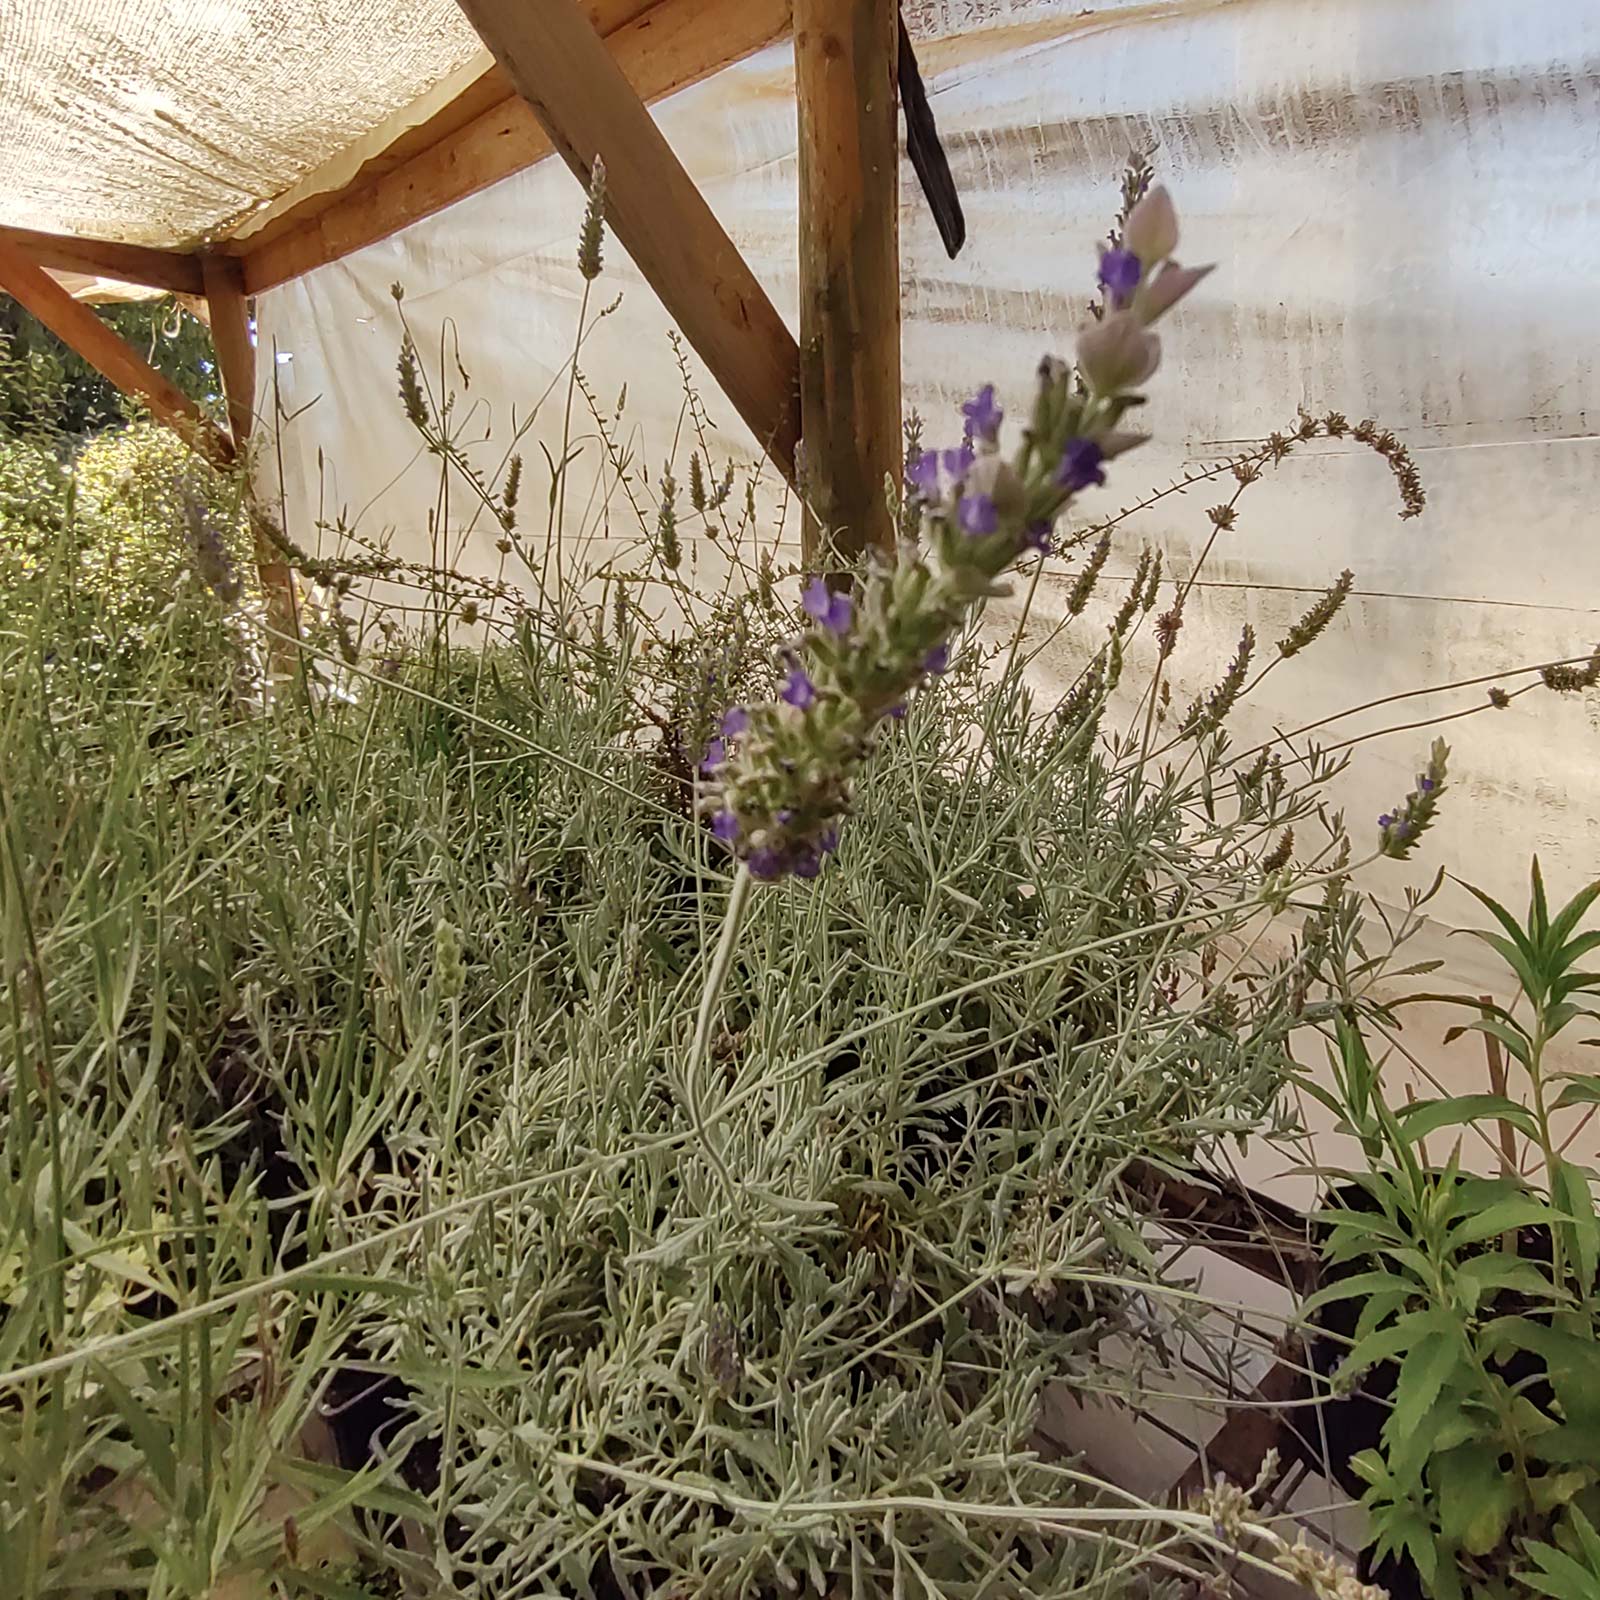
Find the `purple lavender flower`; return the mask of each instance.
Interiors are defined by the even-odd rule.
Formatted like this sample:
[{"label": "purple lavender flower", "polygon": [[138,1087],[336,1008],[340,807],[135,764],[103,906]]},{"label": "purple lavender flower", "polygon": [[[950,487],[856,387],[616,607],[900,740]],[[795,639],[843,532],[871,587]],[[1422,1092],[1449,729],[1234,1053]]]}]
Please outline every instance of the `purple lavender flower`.
[{"label": "purple lavender flower", "polygon": [[740,827],[737,817],[731,811],[721,810],[714,815],[711,822],[711,830],[718,839],[731,845],[739,837]]},{"label": "purple lavender flower", "polygon": [[814,683],[802,667],[795,665],[791,669],[785,686],[780,693],[780,698],[791,706],[803,711],[815,704],[816,694]]},{"label": "purple lavender flower", "polygon": [[996,402],[994,384],[985,384],[973,398],[963,404],[962,411],[966,421],[966,433],[969,438],[975,437],[991,443],[997,441],[1004,414],[1003,410]]},{"label": "purple lavender flower", "polygon": [[802,602],[804,610],[819,625],[838,636],[842,636],[849,630],[853,614],[853,603],[849,595],[832,591],[822,577],[814,577],[804,591]]},{"label": "purple lavender flower", "polygon": [[1050,523],[1043,521],[1036,521],[1027,525],[1024,531],[1024,546],[1041,554],[1050,554],[1052,550],[1052,529]]},{"label": "purple lavender flower", "polygon": [[993,534],[999,526],[999,512],[992,498],[984,494],[962,497],[958,509],[958,523],[969,536],[980,537]]},{"label": "purple lavender flower", "polygon": [[713,738],[707,745],[700,767],[701,773],[708,776],[714,774],[726,761],[727,754],[725,742],[722,738]]},{"label": "purple lavender flower", "polygon": [[884,715],[895,721],[903,720],[907,714],[907,706],[903,703],[898,703],[888,708]]},{"label": "purple lavender flower", "polygon": [[744,733],[749,725],[749,715],[747,710],[739,705],[730,708],[721,719],[720,732],[726,738],[735,738]]},{"label": "purple lavender flower", "polygon": [[1104,453],[1100,445],[1090,438],[1074,438],[1067,443],[1056,477],[1057,484],[1071,494],[1092,485],[1103,485],[1106,479],[1103,467]]},{"label": "purple lavender flower", "polygon": [[947,670],[950,657],[949,644],[941,642],[932,648],[925,657],[923,663],[923,670],[933,676],[940,676]]},{"label": "purple lavender flower", "polygon": [[752,876],[758,880],[771,881],[781,876],[787,864],[787,857],[784,851],[774,846],[763,846],[751,851],[747,858],[747,864]]},{"label": "purple lavender flower", "polygon": [[1437,787],[1434,779],[1426,774],[1418,776],[1417,785],[1419,790],[1425,794],[1430,793]]},{"label": "purple lavender flower", "polygon": [[940,465],[938,451],[922,450],[908,462],[906,470],[906,481],[911,490],[924,498],[931,499],[938,496],[940,479]]},{"label": "purple lavender flower", "polygon": [[1392,827],[1395,819],[1392,814],[1385,813],[1378,816],[1377,823],[1380,829],[1386,830]]},{"label": "purple lavender flower", "polygon": [[818,840],[818,846],[823,855],[832,854],[837,849],[839,838],[838,828],[831,825],[823,829]]},{"label": "purple lavender flower", "polygon": [[815,846],[803,845],[795,851],[791,864],[793,872],[798,876],[805,879],[814,879],[819,875],[821,867],[821,857]]},{"label": "purple lavender flower", "polygon": [[943,470],[958,487],[976,462],[976,453],[970,439],[964,441],[960,447],[944,451],[941,458]]},{"label": "purple lavender flower", "polygon": [[1121,308],[1128,304],[1139,284],[1143,273],[1143,267],[1139,257],[1128,249],[1110,249],[1102,253],[1099,269],[1099,283],[1110,299],[1114,307]]}]

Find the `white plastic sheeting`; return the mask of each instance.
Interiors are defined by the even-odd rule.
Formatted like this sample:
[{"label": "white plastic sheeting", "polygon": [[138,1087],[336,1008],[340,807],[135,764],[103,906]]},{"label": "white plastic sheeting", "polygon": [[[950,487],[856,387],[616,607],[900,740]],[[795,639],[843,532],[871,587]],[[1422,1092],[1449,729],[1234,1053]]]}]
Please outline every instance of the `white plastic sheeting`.
[{"label": "white plastic sheeting", "polygon": [[[1293,617],[1347,565],[1358,596],[1312,653],[1273,672],[1237,720],[1240,740],[1368,701],[1586,652],[1600,630],[1600,454],[1594,433],[1600,107],[1600,6],[1581,0],[1179,0],[1080,7],[1075,0],[951,0],[915,8],[922,57],[969,217],[969,248],[946,261],[908,169],[902,199],[908,402],[947,432],[961,397],[989,378],[1020,408],[1040,352],[1069,343],[1129,146],[1148,144],[1183,216],[1185,260],[1216,259],[1218,271],[1170,322],[1167,365],[1151,386],[1153,443],[1119,466],[1110,496],[1122,503],[1290,422],[1299,404],[1381,419],[1413,449],[1430,497],[1424,517],[1403,523],[1384,464],[1352,443],[1310,445],[1248,491],[1206,565],[1173,663],[1178,703],[1217,678],[1249,620],[1267,657]],[[566,357],[581,287],[572,258],[581,197],[565,169],[550,162],[264,299],[263,348],[278,347],[282,406],[308,407],[285,433],[285,506],[300,537],[341,509],[422,556],[434,488],[393,397],[397,328],[389,284],[402,280],[425,354],[448,323],[500,444]],[[1386,866],[1368,882],[1391,900],[1445,862],[1500,896],[1521,897],[1530,852],[1564,890],[1600,870],[1595,798],[1600,702],[1539,692],[1451,726],[1453,789],[1436,835],[1414,868]],[[786,316],[795,308],[795,120],[788,50],[775,48],[658,108],[666,132]],[[624,304],[594,333],[583,363],[607,406],[627,382],[630,436],[652,471],[672,447],[681,399],[663,311],[613,244],[602,298],[624,290]],[[1111,568],[1126,577],[1141,539],[1161,546],[1173,573],[1189,572],[1230,483],[1164,499],[1129,521]],[[1409,788],[1431,734],[1410,730],[1361,746],[1342,789],[1358,832]],[[1326,742],[1483,704],[1482,682],[1329,725]],[[1038,667],[1044,693],[1070,681],[1098,633],[1086,618],[1048,645]],[[1036,595],[1028,637],[1043,644],[1061,610],[1059,572]],[[452,554],[492,571],[493,535],[480,527]],[[709,385],[710,403],[735,454],[751,445]],[[1479,982],[1472,945],[1444,946],[1457,976]],[[1450,890],[1435,905],[1442,921],[1479,921]],[[606,531],[597,504],[584,502],[585,528]],[[548,443],[560,430],[548,415],[534,429]]]}]

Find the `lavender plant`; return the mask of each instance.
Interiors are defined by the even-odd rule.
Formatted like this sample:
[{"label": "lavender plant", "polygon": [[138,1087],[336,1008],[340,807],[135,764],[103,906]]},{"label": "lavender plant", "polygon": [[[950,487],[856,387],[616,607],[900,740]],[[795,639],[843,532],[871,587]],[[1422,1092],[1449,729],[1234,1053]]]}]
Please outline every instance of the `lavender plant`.
[{"label": "lavender plant", "polygon": [[1054,522],[1079,493],[1106,482],[1106,465],[1143,440],[1121,426],[1159,365],[1160,343],[1151,327],[1204,277],[1209,268],[1184,268],[1174,258],[1179,230],[1170,197],[1160,186],[1145,193],[1128,215],[1117,246],[1102,249],[1099,272],[1105,311],[1078,334],[1076,370],[1053,356],[1042,363],[1029,422],[1010,460],[1000,452],[1004,413],[990,384],[964,405],[965,438],[953,449],[918,449],[907,468],[907,493],[921,511],[921,548],[907,549],[892,567],[873,570],[855,593],[835,579],[811,578],[802,597],[810,628],[785,654],[784,686],[773,703],[730,707],[702,763],[713,830],[757,879],[815,875],[836,846],[857,771],[888,721],[904,715],[908,695],[945,671],[961,631],[984,601],[1004,593],[1003,576],[1028,554],[1049,551]]}]

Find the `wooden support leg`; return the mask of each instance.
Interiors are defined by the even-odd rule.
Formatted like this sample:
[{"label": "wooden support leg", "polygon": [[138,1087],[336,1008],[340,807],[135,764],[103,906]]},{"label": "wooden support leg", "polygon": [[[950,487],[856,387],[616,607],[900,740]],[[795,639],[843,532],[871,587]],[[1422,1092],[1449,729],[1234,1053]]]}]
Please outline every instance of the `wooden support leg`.
[{"label": "wooden support leg", "polygon": [[902,464],[900,277],[898,238],[899,171],[897,86],[898,0],[796,0],[794,24],[799,134],[802,485],[816,524],[808,523],[807,555],[814,555],[818,534],[829,536],[839,556],[855,557],[870,548],[892,550],[895,535],[883,495],[886,476],[898,481]]},{"label": "wooden support leg", "polygon": [[798,349],[788,329],[656,125],[642,100],[575,0],[458,0],[463,11],[578,178],[587,185],[596,155],[606,164],[606,217],[614,233],[773,461],[792,482],[798,425]]},{"label": "wooden support leg", "polygon": [[[256,351],[250,337],[248,304],[242,263],[238,259],[207,254],[201,262],[209,322],[236,452],[242,457],[251,435],[255,415]],[[292,573],[252,499],[251,518],[257,567],[268,610],[268,622],[274,634],[292,637],[299,635]],[[284,653],[281,639],[274,646],[275,659]]]}]

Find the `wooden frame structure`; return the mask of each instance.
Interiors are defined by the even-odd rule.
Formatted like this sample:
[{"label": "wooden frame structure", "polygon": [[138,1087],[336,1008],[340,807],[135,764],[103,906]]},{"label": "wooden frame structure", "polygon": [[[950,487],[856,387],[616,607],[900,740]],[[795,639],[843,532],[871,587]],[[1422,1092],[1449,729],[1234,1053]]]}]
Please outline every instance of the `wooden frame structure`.
[{"label": "wooden frame structure", "polygon": [[[605,160],[608,223],[764,449],[805,499],[813,532],[825,526],[842,556],[893,543],[883,479],[899,472],[901,451],[896,0],[457,0],[497,62],[427,121],[397,137],[344,184],[300,199],[248,233],[187,253],[0,227],[0,283],[87,360],[214,460],[230,460],[249,436],[255,360],[246,325],[248,297],[338,260],[557,152],[584,182],[597,155]],[[647,106],[792,32],[795,41],[800,167],[800,338],[794,338],[654,123]],[[48,275],[49,270],[89,273],[205,299],[216,344],[231,424],[224,434]],[[263,576],[288,593],[288,575],[276,553],[262,550]]]}]

